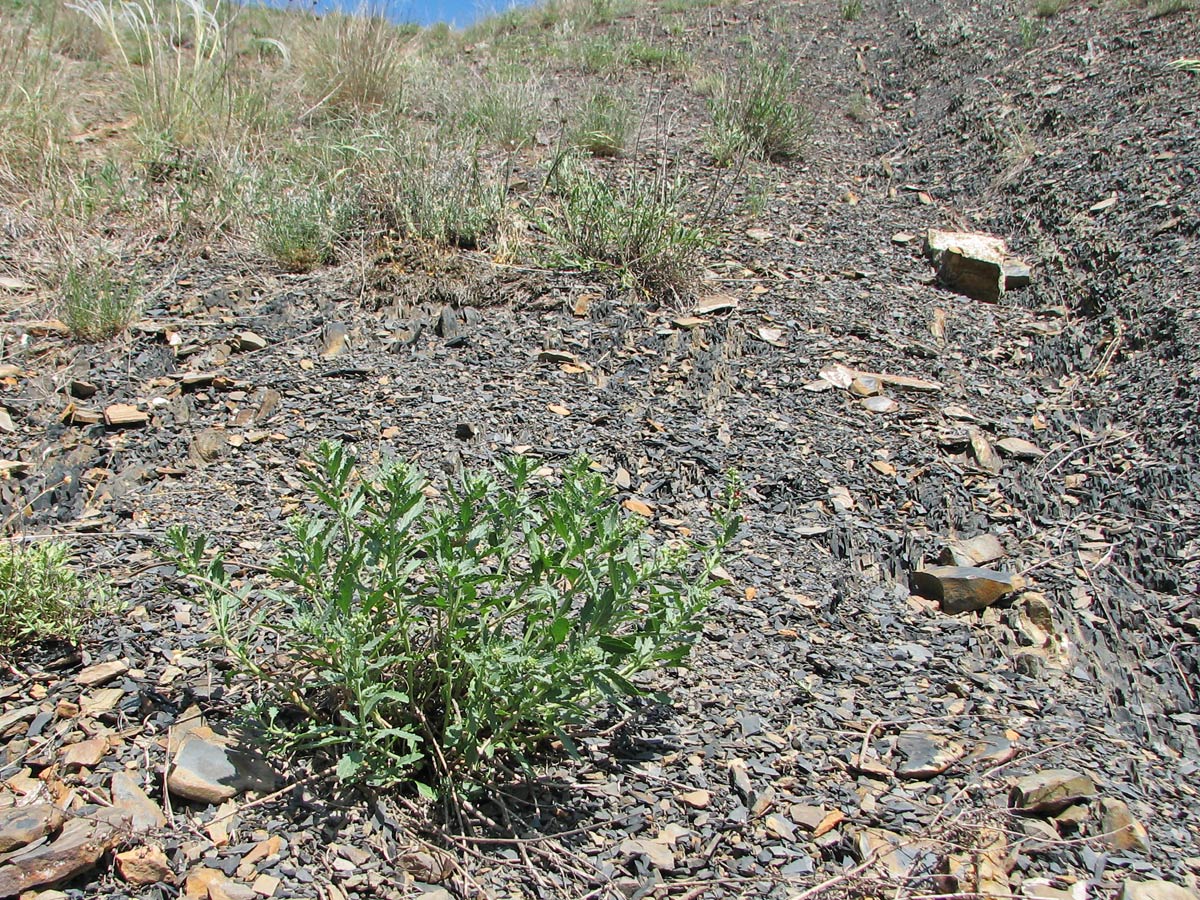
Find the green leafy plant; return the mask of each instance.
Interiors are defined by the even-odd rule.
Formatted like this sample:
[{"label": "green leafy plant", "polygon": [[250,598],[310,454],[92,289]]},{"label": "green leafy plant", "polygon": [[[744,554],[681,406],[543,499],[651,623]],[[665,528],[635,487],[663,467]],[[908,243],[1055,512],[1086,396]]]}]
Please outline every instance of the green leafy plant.
[{"label": "green leafy plant", "polygon": [[114,260],[97,259],[82,263],[71,264],[67,271],[61,287],[60,310],[61,318],[76,339],[92,342],[103,341],[123,332],[136,316],[140,308],[142,292],[142,275],[137,271],[122,277],[115,269]]},{"label": "green leafy plant", "polygon": [[455,789],[477,783],[494,764],[525,767],[553,739],[572,749],[572,729],[594,719],[605,701],[622,706],[645,692],[635,681],[646,669],[683,665],[701,626],[715,586],[719,551],[737,530],[733,515],[722,516],[720,533],[709,548],[652,544],[637,520],[621,513],[604,481],[581,460],[567,467],[556,485],[539,483],[530,459],[512,456],[499,474],[468,474],[439,502],[430,502],[425,479],[401,462],[366,476],[353,455],[337,443],[322,443],[315,453],[311,487],[317,511],[290,521],[286,548],[270,572],[280,588],[234,583],[220,554],[210,554],[205,540],[177,527],[169,535],[182,570],[205,589],[217,634],[240,670],[258,679],[262,696],[258,708],[276,745],[290,751],[320,754],[334,761],[340,778],[391,786],[415,774],[427,788]]},{"label": "green leafy plant", "polygon": [[1200,74],[1200,58],[1180,58],[1168,64],[1171,67],[1183,71]]},{"label": "green leafy plant", "polygon": [[841,6],[841,16],[844,21],[856,21],[860,19],[863,13],[863,4],[862,0],[844,0]]},{"label": "green leafy plant", "polygon": [[670,178],[661,170],[650,176],[634,172],[622,180],[602,178],[590,171],[576,155],[567,154],[558,160],[550,180],[556,202],[541,219],[542,230],[551,237],[555,262],[584,270],[614,273],[623,283],[658,299],[675,300],[688,296],[698,277],[701,254],[709,242],[701,227],[689,223],[683,204],[687,186],[682,180]]},{"label": "green leafy plant", "polygon": [[0,540],[0,652],[10,652],[17,646],[32,640],[55,638],[77,643],[84,628],[95,616],[116,609],[111,585],[99,578],[86,578],[70,567],[71,551],[66,545],[55,542],[45,542],[24,547],[12,541]]},{"label": "green leafy plant", "polygon": [[708,102],[714,123],[715,147],[723,150],[721,155],[714,148],[714,155],[729,157],[746,148],[763,158],[772,161],[786,160],[799,156],[811,130],[811,115],[795,103],[793,97],[801,89],[795,65],[781,57],[769,61],[750,59],[743,63],[733,77],[724,79]]}]

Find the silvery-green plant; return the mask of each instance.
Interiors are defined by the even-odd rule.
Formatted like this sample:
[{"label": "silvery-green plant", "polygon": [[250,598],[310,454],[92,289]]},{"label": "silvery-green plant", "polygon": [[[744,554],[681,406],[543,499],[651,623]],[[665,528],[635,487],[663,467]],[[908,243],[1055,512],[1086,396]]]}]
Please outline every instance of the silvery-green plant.
[{"label": "silvery-green plant", "polygon": [[716,586],[720,552],[738,529],[730,498],[717,509],[717,533],[707,546],[651,541],[639,519],[620,510],[604,480],[581,459],[565,468],[557,483],[539,481],[530,458],[511,457],[498,473],[466,474],[440,501],[430,501],[423,476],[401,462],[367,474],[344,446],[326,442],[316,450],[310,487],[316,502],[312,512],[289,522],[289,540],[271,572],[274,584],[234,583],[220,554],[211,554],[205,539],[178,528],[169,534],[180,569],[204,590],[218,635],[240,671],[258,680],[258,710],[276,747],[329,758],[341,779],[391,786],[415,777],[427,793],[479,785],[494,764],[525,769],[554,740],[573,750],[575,729],[597,718],[611,703],[623,708],[646,694],[637,677],[649,669],[683,666],[704,622]]}]

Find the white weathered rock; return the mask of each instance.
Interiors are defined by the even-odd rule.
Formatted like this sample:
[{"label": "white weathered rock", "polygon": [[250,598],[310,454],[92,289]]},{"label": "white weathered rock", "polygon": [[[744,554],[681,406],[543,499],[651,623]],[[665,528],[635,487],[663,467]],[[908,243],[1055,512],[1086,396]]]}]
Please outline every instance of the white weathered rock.
[{"label": "white weathered rock", "polygon": [[1016,289],[1028,285],[1032,278],[1029,264],[1011,254],[1003,239],[987,234],[930,229],[926,234],[925,251],[933,260],[938,269],[940,279],[948,286],[975,299],[987,302],[997,302],[1006,290]]}]

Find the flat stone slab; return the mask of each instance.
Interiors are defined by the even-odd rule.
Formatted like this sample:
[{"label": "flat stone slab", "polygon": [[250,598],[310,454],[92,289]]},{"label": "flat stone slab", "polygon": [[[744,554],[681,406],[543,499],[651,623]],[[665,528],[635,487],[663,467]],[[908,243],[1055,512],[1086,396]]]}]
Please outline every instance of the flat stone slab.
[{"label": "flat stone slab", "polygon": [[949,287],[972,298],[986,302],[997,302],[1006,291],[1028,286],[1032,279],[1031,268],[1027,263],[1011,253],[1003,239],[989,234],[930,229],[926,234],[925,251],[938,267],[939,278]]},{"label": "flat stone slab", "polygon": [[1097,793],[1094,782],[1086,775],[1069,770],[1047,770],[1019,778],[1012,786],[1009,797],[1009,807],[1022,814],[1053,816],[1079,802],[1094,799]]},{"label": "flat stone slab", "polygon": [[49,804],[40,803],[22,807],[17,807],[0,810],[0,853],[6,853],[19,849],[60,828],[63,821],[63,814],[58,808]]},{"label": "flat stone slab", "polygon": [[276,788],[276,774],[264,758],[254,753],[220,745],[195,735],[189,735],[181,744],[172,763],[168,776],[168,787],[172,795],[199,802],[220,803],[248,790],[268,792]]},{"label": "flat stone slab", "polygon": [[18,895],[32,888],[64,881],[91,869],[108,850],[118,842],[117,831],[107,824],[86,819],[75,819],[67,822],[57,840],[25,853],[19,854],[0,867],[0,898]]},{"label": "flat stone slab", "polygon": [[963,566],[937,566],[912,572],[910,578],[911,588],[915,594],[939,602],[944,612],[952,614],[979,610],[988,607],[1004,596],[1022,588],[1025,584],[1019,576],[983,568]]}]

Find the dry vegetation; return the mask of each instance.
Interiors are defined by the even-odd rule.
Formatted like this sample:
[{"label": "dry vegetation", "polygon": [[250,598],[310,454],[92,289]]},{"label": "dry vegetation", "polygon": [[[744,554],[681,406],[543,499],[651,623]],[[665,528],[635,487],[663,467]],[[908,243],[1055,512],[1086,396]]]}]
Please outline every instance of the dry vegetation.
[{"label": "dry vegetation", "polygon": [[[676,0],[657,10],[653,28],[611,0],[566,0],[500,15],[464,32],[399,26],[372,16],[311,15],[222,4],[217,0],[3,0],[9,7],[0,21],[0,206],[8,236],[22,245],[4,263],[13,274],[59,287],[53,316],[65,320],[78,338],[99,339],[117,332],[137,308],[134,302],[89,303],[87,297],[131,281],[134,260],[152,245],[179,257],[202,250],[268,258],[285,271],[302,272],[363,254],[386,236],[414,239],[447,248],[479,249],[521,264],[588,267],[670,302],[694,291],[698,250],[718,224],[713,205],[690,209],[688,184],[666,166],[660,114],[620,87],[630,74],[674,81],[692,77],[677,23],[710,0]],[[731,71],[712,102],[713,152],[719,163],[792,157],[801,150],[807,119],[793,104],[798,86],[790,71],[771,67],[756,74]],[[103,307],[106,320],[92,323],[79,311]],[[717,177],[727,183],[744,171],[737,166]],[[519,196],[510,189],[515,180],[533,187]]]}]

